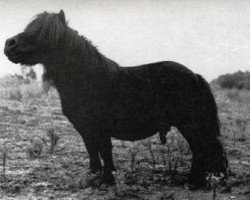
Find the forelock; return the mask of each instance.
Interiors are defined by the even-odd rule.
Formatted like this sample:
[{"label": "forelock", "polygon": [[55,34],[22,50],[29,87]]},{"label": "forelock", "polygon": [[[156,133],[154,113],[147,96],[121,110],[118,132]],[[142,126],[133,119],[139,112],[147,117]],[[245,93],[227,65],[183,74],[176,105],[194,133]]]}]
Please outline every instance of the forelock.
[{"label": "forelock", "polygon": [[38,42],[46,42],[46,41],[54,44],[58,42],[60,38],[64,31],[65,31],[66,27],[60,20],[58,14],[52,13],[43,12],[43,13],[36,15],[34,19],[30,22],[24,30],[24,32],[26,32],[30,34],[31,35],[36,36]]}]

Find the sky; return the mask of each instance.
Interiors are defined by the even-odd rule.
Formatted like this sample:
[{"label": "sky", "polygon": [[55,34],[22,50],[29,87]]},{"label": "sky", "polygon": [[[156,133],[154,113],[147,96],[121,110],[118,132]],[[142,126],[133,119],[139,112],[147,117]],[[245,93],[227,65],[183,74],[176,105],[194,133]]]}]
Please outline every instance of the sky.
[{"label": "sky", "polygon": [[186,66],[195,72],[200,74],[210,81],[219,75],[227,73],[232,73],[239,70],[243,71],[250,70],[250,0],[133,0],[39,0],[0,0],[0,46],[2,50],[0,52],[0,77],[4,76],[8,74],[20,73],[20,65],[12,64],[4,55],[3,50],[6,39],[20,33],[35,15],[44,11],[53,12],[58,12],[63,9],[70,27],[76,30],[82,35],[88,38],[98,48],[100,52],[116,62],[122,66],[131,66],[166,60],[176,61]]}]

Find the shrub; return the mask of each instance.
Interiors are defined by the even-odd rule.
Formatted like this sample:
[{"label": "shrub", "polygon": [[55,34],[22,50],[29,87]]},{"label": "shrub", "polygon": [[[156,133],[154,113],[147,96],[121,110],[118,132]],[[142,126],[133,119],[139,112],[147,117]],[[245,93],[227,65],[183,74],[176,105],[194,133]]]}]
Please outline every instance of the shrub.
[{"label": "shrub", "polygon": [[229,74],[225,74],[227,75],[223,75],[218,78],[218,80],[220,87],[225,88],[233,89],[231,88],[235,87],[236,84],[234,80],[233,81],[233,77]]},{"label": "shrub", "polygon": [[213,83],[216,82],[222,88],[226,88],[230,89],[234,88],[241,89],[245,89],[250,90],[250,72],[244,72],[238,71],[238,72],[231,74],[227,74],[219,76],[216,80],[212,81]]}]

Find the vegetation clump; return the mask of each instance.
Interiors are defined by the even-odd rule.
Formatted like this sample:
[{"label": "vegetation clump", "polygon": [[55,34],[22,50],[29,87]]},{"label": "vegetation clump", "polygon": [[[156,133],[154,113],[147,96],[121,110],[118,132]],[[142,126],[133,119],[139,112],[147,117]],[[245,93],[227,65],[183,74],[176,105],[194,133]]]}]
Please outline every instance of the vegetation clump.
[{"label": "vegetation clump", "polygon": [[231,88],[242,89],[250,90],[250,72],[248,71],[245,72],[239,71],[232,74],[225,74],[220,76],[216,79],[212,81],[212,84],[216,84],[222,88],[233,89]]}]

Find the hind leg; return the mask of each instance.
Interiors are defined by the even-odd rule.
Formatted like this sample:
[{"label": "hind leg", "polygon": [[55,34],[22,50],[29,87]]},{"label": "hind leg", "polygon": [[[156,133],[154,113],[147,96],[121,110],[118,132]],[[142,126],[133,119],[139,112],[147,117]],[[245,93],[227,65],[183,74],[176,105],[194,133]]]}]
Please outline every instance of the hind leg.
[{"label": "hind leg", "polygon": [[203,152],[202,142],[199,139],[199,137],[191,137],[188,141],[190,148],[191,149],[193,158],[192,159],[192,164],[190,176],[188,182],[189,180],[189,183],[198,187],[205,186],[206,184],[206,174],[204,166],[204,158],[205,156]]},{"label": "hind leg", "polygon": [[166,138],[167,132],[161,131],[159,131],[159,137],[162,144],[165,145],[166,143]]},{"label": "hind leg", "polygon": [[195,186],[198,187],[204,186],[206,183],[206,174],[204,164],[205,154],[204,156],[202,137],[199,135],[201,134],[199,129],[195,129],[186,127],[183,129],[184,128],[179,128],[179,129],[181,133],[187,141],[189,145],[192,152],[192,156],[193,156],[192,160],[192,164],[190,174],[188,181],[190,184]]},{"label": "hind leg", "polygon": [[166,136],[169,131],[170,131],[171,127],[172,126],[168,123],[161,123],[161,128],[159,132],[159,137],[162,144],[165,145],[166,143]]}]

